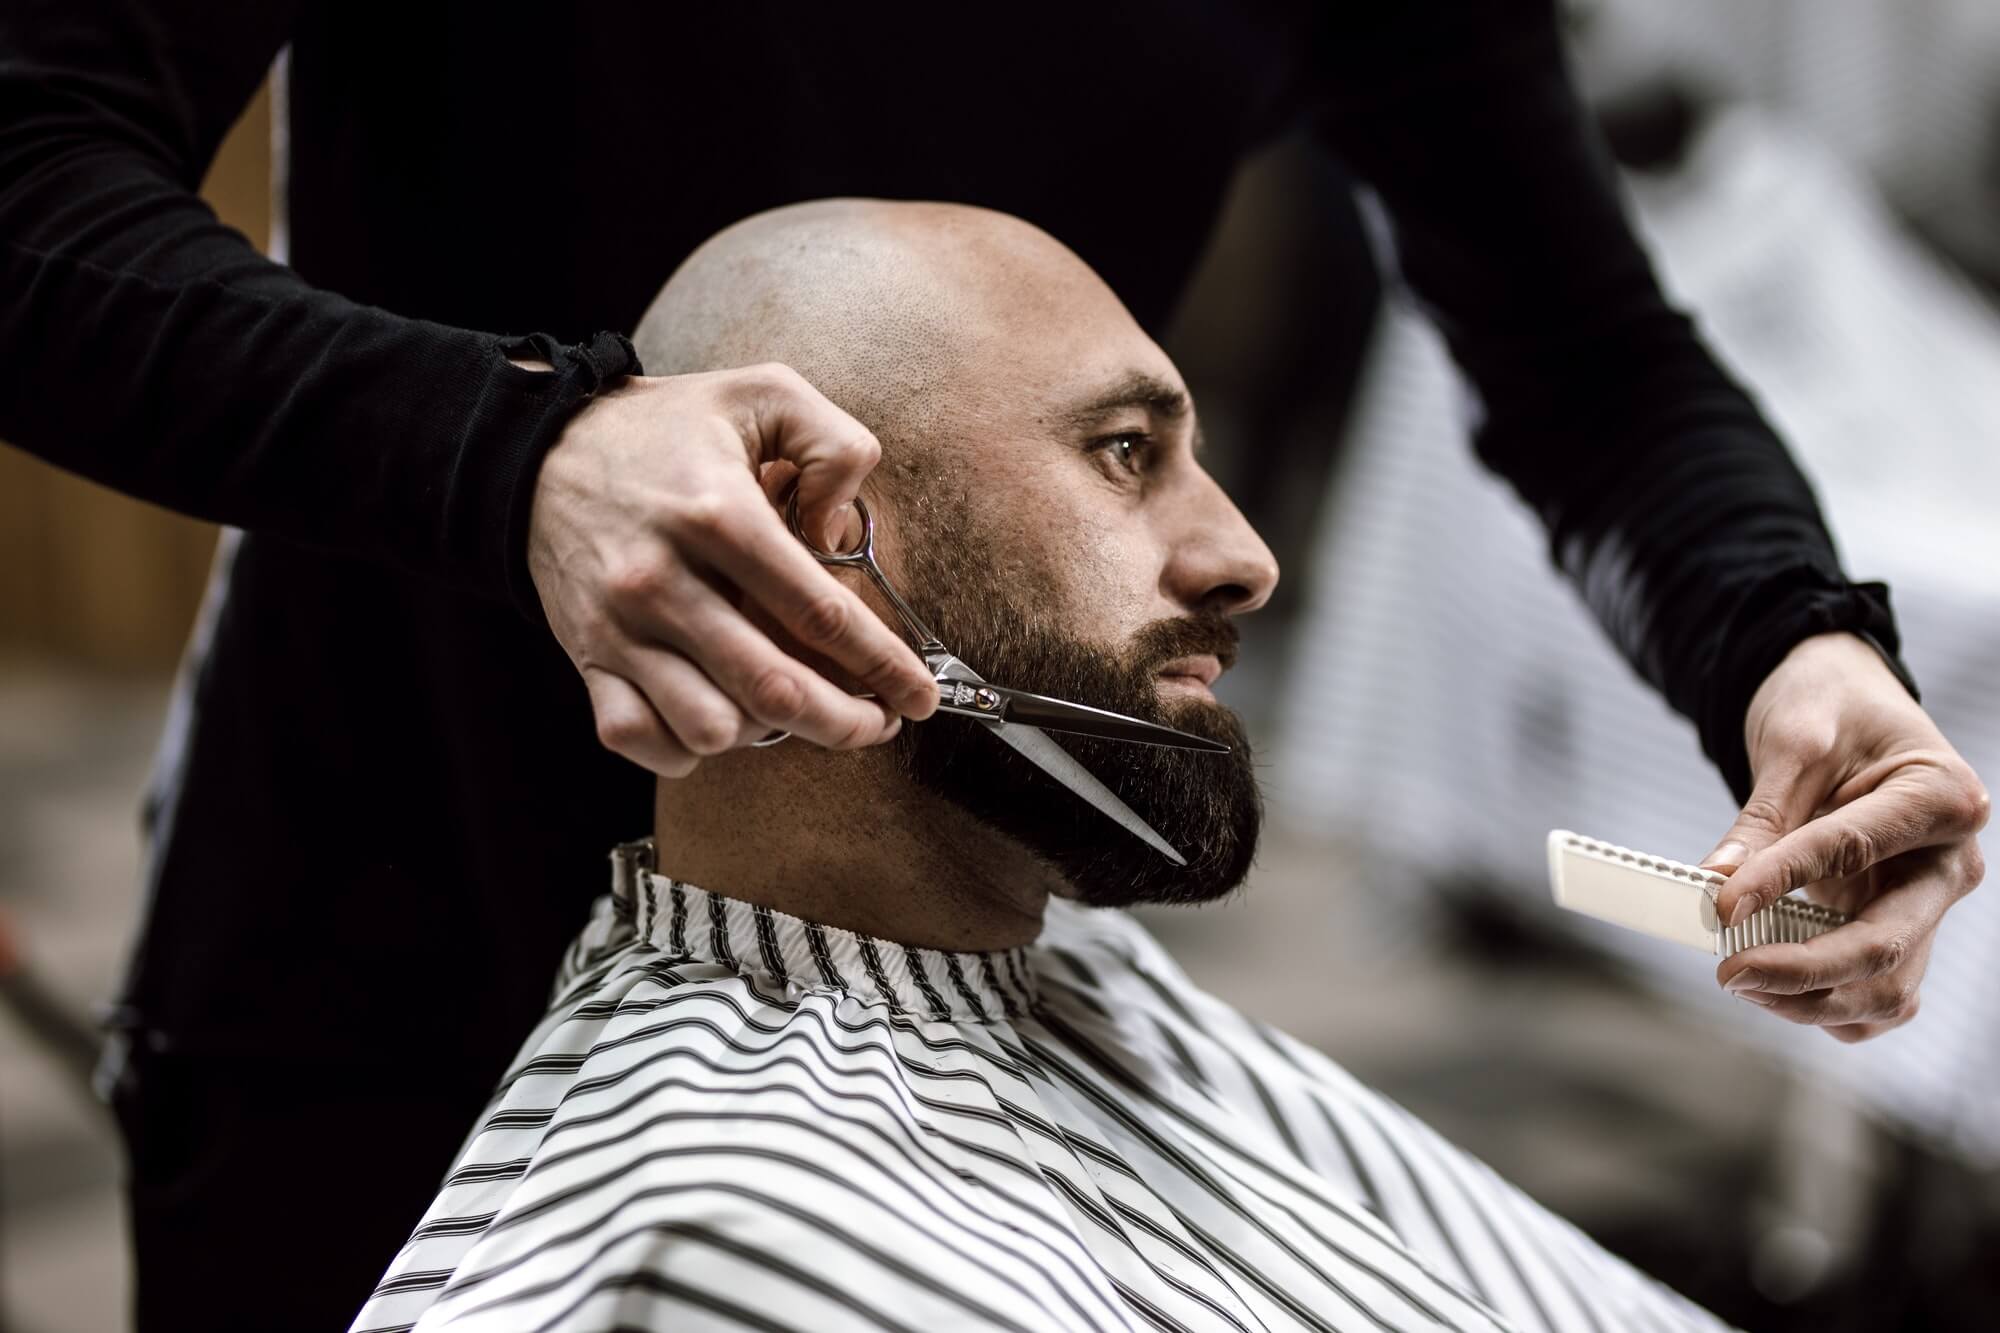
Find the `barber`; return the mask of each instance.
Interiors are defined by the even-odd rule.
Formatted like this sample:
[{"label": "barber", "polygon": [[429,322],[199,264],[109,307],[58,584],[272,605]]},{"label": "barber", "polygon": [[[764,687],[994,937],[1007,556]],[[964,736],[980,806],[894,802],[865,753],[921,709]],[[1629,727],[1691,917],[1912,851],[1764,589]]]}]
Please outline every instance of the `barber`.
[{"label": "barber", "polygon": [[[462,1132],[535,1015],[607,847],[648,823],[648,783],[779,727],[833,747],[877,744],[936,705],[916,658],[782,532],[754,479],[760,461],[796,464],[810,521],[831,526],[879,456],[870,433],[781,366],[648,379],[619,334],[683,256],[716,228],[779,202],[843,193],[958,199],[1018,213],[1069,243],[1157,330],[1195,263],[1237,162],[1302,121],[1378,192],[1393,220],[1402,272],[1435,312],[1483,404],[1478,449],[1548,524],[1556,553],[1630,661],[1688,717],[1744,807],[1710,862],[1737,865],[1722,910],[1834,876],[1861,875],[1870,904],[1795,972],[1756,979],[1771,1009],[1858,1038],[1907,1019],[1941,914],[1977,881],[1985,793],[1915,702],[1884,589],[1845,577],[1807,485],[1762,417],[1660,296],[1565,76],[1549,0],[1463,5],[1028,4],[964,33],[932,6],[502,6],[9,0],[0,11],[0,436],[89,478],[245,533],[226,540],[152,801],[148,917],[117,1019],[115,1101],[128,1133],[141,1326],[340,1326],[414,1222]],[[289,268],[219,225],[193,193],[222,136],[288,43]],[[853,698],[785,652],[761,620],[839,664],[882,702]],[[300,1207],[277,1219],[254,1208],[274,1177],[296,1181]],[[327,1158],[359,1122],[380,1128],[366,1157]]]}]

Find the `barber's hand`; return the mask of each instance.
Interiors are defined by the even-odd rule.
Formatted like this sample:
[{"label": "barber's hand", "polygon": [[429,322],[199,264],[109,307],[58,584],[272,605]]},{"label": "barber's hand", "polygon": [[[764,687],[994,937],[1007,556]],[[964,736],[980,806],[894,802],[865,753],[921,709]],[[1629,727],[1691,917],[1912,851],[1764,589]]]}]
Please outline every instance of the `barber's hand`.
[{"label": "barber's hand", "polygon": [[1908,1021],[1917,1011],[1919,986],[1944,911],[1979,884],[1985,868],[1974,837],[1990,813],[1990,799],[1978,779],[1867,642],[1849,633],[1814,636],[1798,644],[1758,689],[1747,712],[1746,735],[1756,787],[1733,827],[1702,865],[1729,876],[1716,901],[1721,919],[1733,923],[1801,886],[1816,901],[1855,914],[1855,921],[1807,942],[1754,946],[1722,961],[1716,975],[1724,988],[1793,1022],[1821,1026],[1841,1041],[1862,1041]]},{"label": "barber's hand", "polygon": [[[700,760],[782,729],[823,746],[853,749],[894,736],[902,718],[923,719],[937,706],[936,686],[918,655],[792,536],[759,483],[760,470],[779,462],[796,468],[803,520],[813,532],[836,532],[881,449],[873,435],[787,367],[768,365],[706,374],[633,378],[594,399],[572,420],[540,469],[530,521],[528,564],[551,628],[585,679],[603,744],[664,777],[686,776]],[[744,613],[749,604],[802,645],[845,670],[879,701],[855,697],[781,648]]]}]

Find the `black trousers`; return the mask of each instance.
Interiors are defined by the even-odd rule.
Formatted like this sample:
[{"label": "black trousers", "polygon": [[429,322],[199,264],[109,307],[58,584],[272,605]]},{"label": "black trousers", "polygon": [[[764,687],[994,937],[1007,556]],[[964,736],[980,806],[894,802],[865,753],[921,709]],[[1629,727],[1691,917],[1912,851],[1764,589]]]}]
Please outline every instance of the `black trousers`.
[{"label": "black trousers", "polygon": [[349,1067],[135,1054],[117,1082],[112,1099],[127,1146],[129,1216],[135,1263],[135,1324],[140,1333],[188,1330],[345,1330],[423,1213],[492,1088],[489,1081]]}]

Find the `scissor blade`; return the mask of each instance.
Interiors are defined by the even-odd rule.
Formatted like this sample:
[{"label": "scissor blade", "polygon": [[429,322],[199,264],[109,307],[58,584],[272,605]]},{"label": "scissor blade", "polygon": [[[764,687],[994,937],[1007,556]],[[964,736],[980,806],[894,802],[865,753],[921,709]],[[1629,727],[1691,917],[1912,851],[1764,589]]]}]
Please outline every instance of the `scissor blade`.
[{"label": "scissor blade", "polygon": [[1008,723],[1100,737],[1113,740],[1224,753],[1231,751],[1229,745],[1166,726],[1102,709],[1057,698],[999,687],[990,687],[998,689],[1006,702],[1004,717]]},{"label": "scissor blade", "polygon": [[[1177,865],[1187,864],[1180,853],[1056,741],[1037,728],[989,721],[985,725],[999,738],[1093,806]],[[956,677],[983,684],[984,678],[952,653],[940,652],[927,655],[927,662],[936,678]]]},{"label": "scissor blade", "polygon": [[1158,851],[1176,865],[1186,865],[1185,858],[1144,820],[1053,739],[1038,728],[1004,723],[988,723],[989,728],[1002,740],[1111,819]]}]

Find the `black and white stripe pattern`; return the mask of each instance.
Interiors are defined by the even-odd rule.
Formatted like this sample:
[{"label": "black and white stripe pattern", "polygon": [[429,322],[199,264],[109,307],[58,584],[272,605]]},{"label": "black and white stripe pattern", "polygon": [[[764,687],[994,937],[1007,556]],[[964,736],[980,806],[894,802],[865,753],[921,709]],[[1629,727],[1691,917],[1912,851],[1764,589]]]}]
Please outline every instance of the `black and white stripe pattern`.
[{"label": "black and white stripe pattern", "polygon": [[1624,1265],[1316,1053],[1200,993],[1129,916],[1052,902],[1037,946],[993,955],[905,948],[722,897],[651,874],[629,861],[565,961],[551,1010],[529,1040],[419,1227],[356,1322],[357,1330],[426,1329],[1140,1330],[1715,1329],[1710,1317]]}]

